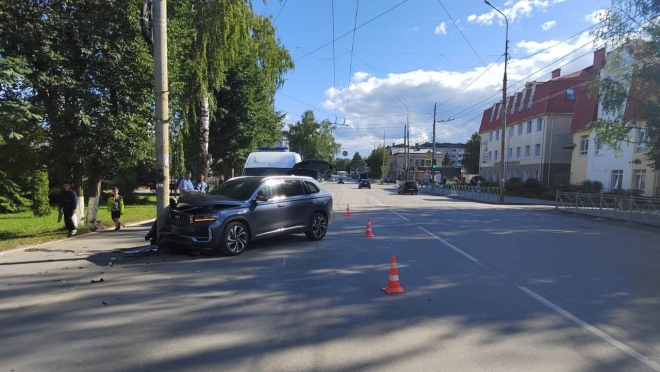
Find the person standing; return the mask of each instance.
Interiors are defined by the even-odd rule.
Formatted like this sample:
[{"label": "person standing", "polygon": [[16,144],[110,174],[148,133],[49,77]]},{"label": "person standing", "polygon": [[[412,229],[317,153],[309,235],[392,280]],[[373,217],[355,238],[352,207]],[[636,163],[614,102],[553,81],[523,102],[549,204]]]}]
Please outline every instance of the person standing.
[{"label": "person standing", "polygon": [[208,193],[209,189],[209,188],[205,181],[205,177],[204,174],[200,174],[198,182],[195,183],[194,187],[195,191],[197,191],[203,193]]},{"label": "person standing", "polygon": [[191,171],[187,171],[185,174],[184,178],[182,178],[179,184],[179,192],[181,196],[188,194],[195,191],[194,185],[193,184],[191,180]]},{"label": "person standing", "polygon": [[119,231],[121,227],[120,218],[124,211],[124,206],[123,197],[119,195],[118,187],[113,187],[112,191],[112,195],[108,198],[108,209],[111,213],[112,220],[115,224],[115,228],[114,231]]},{"label": "person standing", "polygon": [[70,237],[76,234],[77,231],[73,219],[77,209],[78,203],[78,196],[72,188],[72,184],[69,182],[64,182],[63,187],[63,191],[61,196],[61,200],[59,210],[63,217],[65,225],[68,231],[67,237]]}]

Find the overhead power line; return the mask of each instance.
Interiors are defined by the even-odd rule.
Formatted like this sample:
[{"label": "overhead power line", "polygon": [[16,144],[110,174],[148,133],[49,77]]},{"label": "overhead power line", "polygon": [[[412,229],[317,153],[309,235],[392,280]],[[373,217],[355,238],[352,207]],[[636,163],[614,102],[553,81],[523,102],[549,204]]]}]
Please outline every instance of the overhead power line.
[{"label": "overhead power line", "polygon": [[289,0],[284,0],[284,2],[282,6],[278,12],[275,18],[274,17],[273,25],[275,24],[282,11],[286,5],[288,1]]},{"label": "overhead power line", "polygon": [[357,0],[355,13],[354,20],[354,24],[352,40],[351,49],[351,55],[349,67],[348,83],[347,86],[345,108],[345,115],[348,116],[348,107],[350,91],[351,79],[353,59],[353,53],[355,42],[355,37],[357,25],[357,19],[359,8],[359,0]]}]

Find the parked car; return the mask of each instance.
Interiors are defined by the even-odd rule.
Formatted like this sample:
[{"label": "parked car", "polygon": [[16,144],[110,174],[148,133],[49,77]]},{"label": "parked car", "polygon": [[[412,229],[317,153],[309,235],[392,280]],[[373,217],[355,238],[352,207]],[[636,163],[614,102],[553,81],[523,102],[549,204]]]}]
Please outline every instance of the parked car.
[{"label": "parked car", "polygon": [[414,181],[406,181],[404,182],[398,186],[398,193],[399,195],[409,193],[412,195],[417,195],[419,190],[418,187],[417,183]]},{"label": "parked car", "polygon": [[344,184],[345,183],[343,178],[340,178],[338,182],[338,184]]},{"label": "parked car", "polygon": [[246,249],[251,241],[279,235],[305,233],[308,239],[315,241],[323,239],[334,218],[332,195],[317,181],[308,177],[284,176],[250,176],[233,178],[219,185],[208,194],[192,193],[182,196],[176,204],[170,207],[167,226],[161,230],[162,238],[167,245],[193,250],[199,253],[203,251],[212,251],[229,255],[239,255]]}]

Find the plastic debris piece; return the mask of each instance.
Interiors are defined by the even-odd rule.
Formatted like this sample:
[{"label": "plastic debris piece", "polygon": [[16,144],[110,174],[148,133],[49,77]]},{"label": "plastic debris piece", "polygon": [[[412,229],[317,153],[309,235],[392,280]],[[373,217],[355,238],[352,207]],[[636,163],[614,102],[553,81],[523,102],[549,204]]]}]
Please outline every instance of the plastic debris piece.
[{"label": "plastic debris piece", "polygon": [[124,254],[141,254],[156,253],[158,249],[157,246],[150,246],[146,247],[142,247],[123,251]]},{"label": "plastic debris piece", "polygon": [[101,280],[91,280],[90,283],[97,283],[104,282],[104,279],[102,278],[99,279]]}]

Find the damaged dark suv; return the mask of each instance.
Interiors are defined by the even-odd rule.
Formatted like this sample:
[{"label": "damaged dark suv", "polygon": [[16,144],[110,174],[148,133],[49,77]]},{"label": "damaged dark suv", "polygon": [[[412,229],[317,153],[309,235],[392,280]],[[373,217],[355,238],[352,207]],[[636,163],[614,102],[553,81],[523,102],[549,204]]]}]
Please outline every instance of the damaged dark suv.
[{"label": "damaged dark suv", "polygon": [[190,249],[198,252],[211,251],[228,255],[239,255],[245,250],[250,242],[255,240],[279,235],[303,233],[312,241],[323,239],[333,219],[333,202],[331,194],[317,181],[309,177],[284,175],[263,177],[240,177],[229,180],[220,185],[208,194],[191,193],[181,197],[176,205],[170,208],[167,226],[161,230],[161,237],[168,246]]}]

